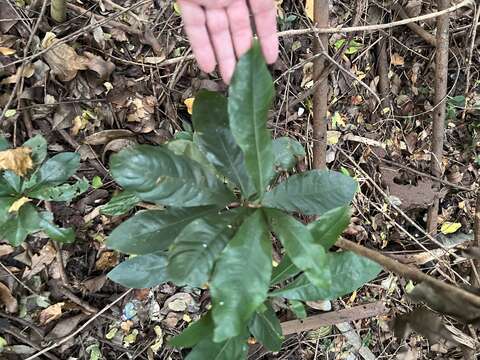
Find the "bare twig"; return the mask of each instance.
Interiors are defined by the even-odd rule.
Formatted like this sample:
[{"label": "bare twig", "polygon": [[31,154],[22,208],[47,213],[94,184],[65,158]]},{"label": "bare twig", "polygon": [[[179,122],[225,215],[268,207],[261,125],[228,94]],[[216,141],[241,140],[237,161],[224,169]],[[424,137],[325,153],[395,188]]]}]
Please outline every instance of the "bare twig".
[{"label": "bare twig", "polygon": [[358,255],[363,256],[381,265],[385,269],[405,278],[418,283],[426,283],[432,287],[449,293],[470,304],[480,307],[480,297],[461,288],[436,279],[411,266],[403,264],[375,250],[370,249],[345,239],[341,238],[336,242],[336,246],[346,250],[352,251]]},{"label": "bare twig", "polygon": [[[21,65],[17,73],[20,78],[16,82],[13,89],[11,94],[0,116],[0,124],[4,120],[6,113],[9,109],[12,103],[15,98],[19,84],[22,83],[20,79],[23,79],[23,72],[26,65],[28,61],[27,55],[35,35],[39,27],[46,10],[47,0],[43,0],[42,7],[39,15],[34,27],[31,32],[23,53],[23,59],[16,62],[21,63]],[[3,66],[0,66],[0,70]]]},{"label": "bare twig", "polygon": [[371,303],[350,308],[321,314],[308,317],[302,320],[298,320],[286,321],[281,324],[283,335],[288,335],[317,329],[323,326],[333,325],[341,323],[360,320],[386,314],[388,311],[385,306],[384,303],[379,301],[380,302]]},{"label": "bare twig", "polygon": [[362,32],[377,31],[405,25],[416,22],[423,21],[441,16],[457,10],[463,7],[467,7],[473,6],[473,0],[464,0],[457,4],[443,10],[415,17],[392,22],[390,23],[362,26],[358,26],[339,28],[326,28],[290,30],[279,33],[282,36],[296,36],[315,32],[321,34],[346,33],[351,32]]},{"label": "bare twig", "polygon": [[[327,135],[327,119],[328,97],[328,76],[324,76],[314,93],[313,100],[313,136],[317,141],[314,142],[313,155],[313,166],[317,169],[322,169],[326,167]],[[316,0],[314,6],[314,15],[316,26],[320,28],[327,27],[329,19],[328,0]],[[328,36],[324,34],[316,37],[315,44],[315,53],[323,51],[328,53]],[[318,80],[326,68],[325,58],[322,56],[316,59],[314,63],[314,78]]]},{"label": "bare twig", "polygon": [[[432,132],[432,143],[431,150],[432,154],[431,167],[431,171],[433,176],[440,178],[443,173],[443,168],[442,164],[443,158],[443,142],[445,127],[446,105],[445,100],[447,93],[449,49],[449,13],[440,16],[437,20],[437,32],[436,39],[437,47],[435,61],[436,59],[435,76],[435,92],[434,105],[437,106],[433,114]],[[427,224],[427,231],[431,234],[435,234],[437,229],[439,205],[439,199],[435,199],[428,213]],[[438,0],[438,8],[441,10],[447,9],[449,4],[449,0]],[[441,185],[437,182],[434,186],[438,189]]]},{"label": "bare twig", "polygon": [[[436,40],[435,36],[426,31],[426,30],[417,24],[412,22],[412,23],[405,24],[414,32],[429,44],[435,47],[436,45]],[[398,13],[399,17],[405,20],[410,19],[404,8],[398,3],[394,5],[394,10]]]},{"label": "bare twig", "polygon": [[[480,191],[478,191],[476,195],[475,213],[474,218],[474,247],[480,247]],[[474,259],[473,261],[472,276],[472,281],[473,285],[477,287],[480,286],[480,282],[478,276],[480,273],[480,259]]]}]

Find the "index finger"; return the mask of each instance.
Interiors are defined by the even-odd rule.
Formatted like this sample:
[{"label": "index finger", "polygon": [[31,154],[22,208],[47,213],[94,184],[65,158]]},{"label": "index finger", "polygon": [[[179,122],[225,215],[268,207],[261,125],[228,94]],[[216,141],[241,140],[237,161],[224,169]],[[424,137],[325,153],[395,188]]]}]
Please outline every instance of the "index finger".
[{"label": "index finger", "polygon": [[276,10],[276,6],[274,0],[249,0],[251,10],[254,16],[257,32],[265,59],[269,63],[274,63],[278,56],[279,46],[277,33]]}]

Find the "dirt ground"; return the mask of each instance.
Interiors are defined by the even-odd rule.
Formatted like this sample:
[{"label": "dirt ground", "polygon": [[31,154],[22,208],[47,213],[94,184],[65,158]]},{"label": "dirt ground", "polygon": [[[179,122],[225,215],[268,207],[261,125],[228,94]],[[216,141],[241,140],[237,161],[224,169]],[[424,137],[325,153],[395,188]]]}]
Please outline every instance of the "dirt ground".
[{"label": "dirt ground", "polygon": [[[0,109],[17,109],[1,114],[0,131],[15,145],[39,133],[47,139],[49,152],[77,151],[82,159],[79,175],[99,184],[70,204],[52,204],[57,224],[76,227],[76,243],[61,248],[40,235],[32,236],[18,249],[0,242],[0,308],[0,335],[5,343],[0,359],[24,359],[66,337],[66,341],[40,357],[48,359],[182,359],[185,354],[164,345],[169,336],[176,334],[201,315],[209,304],[208,292],[165,284],[155,289],[129,291],[107,280],[106,273],[122,260],[122,256],[108,249],[104,242],[110,231],[129,216],[107,217],[98,211],[118,189],[106,170],[110,154],[134,143],[162,144],[191,123],[185,100],[193,98],[200,88],[225,92],[227,88],[216,73],[210,75],[200,72],[193,60],[174,1],[87,0],[69,3],[66,23],[54,24],[47,9],[42,13],[42,1],[0,0]],[[354,219],[344,237],[388,254],[437,278],[460,284],[475,282],[474,261],[465,256],[463,250],[474,242],[475,192],[479,166],[480,92],[478,16],[473,7],[463,7],[450,13],[447,113],[443,165],[445,173],[439,190],[430,173],[435,77],[435,18],[417,22],[421,30],[401,26],[329,35],[328,82],[328,168],[347,172],[358,180],[361,188],[354,202]],[[376,280],[341,300],[306,304],[309,317],[331,310],[354,309],[349,314],[356,314],[356,306],[381,302],[387,310],[379,310],[377,315],[294,333],[287,338],[280,353],[270,354],[252,343],[250,359],[443,359],[476,358],[468,348],[477,344],[477,331],[446,317],[418,317],[416,330],[401,338],[394,337],[391,320],[418,307],[406,294],[413,283],[384,271]],[[312,28],[311,10],[305,9],[303,1],[276,0],[282,55],[271,68],[277,96],[268,121],[274,136],[292,136],[306,146],[308,156],[298,166],[299,172],[313,165],[312,113],[314,34],[292,34],[293,30]],[[361,0],[350,1],[333,0],[329,6],[331,28],[384,24],[437,11],[436,2],[411,0],[396,3]],[[428,207],[440,198],[439,232],[434,243],[425,233]],[[431,335],[443,331],[458,334],[456,341],[437,341]],[[295,318],[279,304],[277,311],[284,322]],[[9,296],[17,299],[17,308],[1,307]],[[66,71],[55,67],[59,62],[71,65]],[[44,49],[57,41],[58,45],[47,53]],[[31,43],[33,51],[24,50]]]}]

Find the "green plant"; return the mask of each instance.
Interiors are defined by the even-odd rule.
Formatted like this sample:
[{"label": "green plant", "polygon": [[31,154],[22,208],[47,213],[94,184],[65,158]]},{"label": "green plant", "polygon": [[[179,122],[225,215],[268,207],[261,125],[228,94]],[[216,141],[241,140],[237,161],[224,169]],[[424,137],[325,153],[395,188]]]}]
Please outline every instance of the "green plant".
[{"label": "green plant", "polygon": [[[295,313],[304,316],[302,301],[337,298],[353,291],[377,275],[380,269],[375,263],[349,252],[327,252],[350,222],[349,205],[358,186],[353,179],[340,173],[329,171],[311,171],[294,175],[274,187],[281,173],[293,168],[299,156],[305,155],[302,146],[294,140],[284,138],[273,140],[266,126],[268,110],[273,98],[273,82],[264,62],[259,45],[255,46],[240,59],[230,87],[228,99],[217,93],[202,91],[196,97],[193,111],[194,141],[180,139],[158,147],[142,145],[127,149],[112,157],[110,166],[113,177],[127,191],[122,195],[166,206],[165,210],[141,211],[114,230],[106,243],[112,248],[133,255],[109,273],[109,278],[125,286],[137,288],[151,287],[169,280],[180,286],[209,287],[213,308],[169,343],[174,347],[194,347],[186,359],[245,359],[247,352],[247,338],[251,334],[271,351],[278,351],[282,343],[281,327],[270,300],[276,297],[288,299]],[[276,267],[272,266],[272,232],[285,248],[284,260]],[[287,213],[321,216],[308,227]]]},{"label": "green plant", "polygon": [[48,211],[39,211],[33,203],[34,200],[40,200],[58,202],[67,202],[86,191],[89,186],[87,179],[71,184],[64,183],[77,171],[80,161],[80,155],[73,153],[61,153],[45,161],[47,154],[47,141],[39,135],[32,138],[16,149],[11,149],[9,144],[4,138],[0,138],[0,190],[0,239],[8,240],[14,246],[20,245],[28,235],[43,230],[52,240],[69,243],[74,241],[74,233],[73,229],[58,228],[53,222],[53,214]]}]

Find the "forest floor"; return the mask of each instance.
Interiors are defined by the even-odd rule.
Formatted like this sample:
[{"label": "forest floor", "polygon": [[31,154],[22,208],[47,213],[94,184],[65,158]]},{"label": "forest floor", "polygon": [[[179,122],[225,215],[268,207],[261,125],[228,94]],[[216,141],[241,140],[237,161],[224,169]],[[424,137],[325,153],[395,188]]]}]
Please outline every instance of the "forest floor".
[{"label": "forest floor", "polygon": [[[0,348],[9,349],[0,354],[0,359],[24,359],[64,338],[68,339],[39,358],[48,359],[182,359],[182,353],[165,345],[168,337],[179,332],[206,310],[209,301],[207,292],[165,284],[154,289],[130,291],[106,279],[106,273],[122,260],[122,256],[108,249],[104,242],[110,231],[127,218],[102,216],[99,210],[119,188],[108,175],[108,156],[133,143],[163,144],[191,123],[185,100],[193,98],[199,89],[227,91],[218,74],[208,75],[200,72],[193,60],[177,8],[172,1],[90,0],[69,2],[67,21],[59,26],[50,19],[49,12],[41,13],[42,1],[0,0],[0,109],[17,109],[2,112],[0,131],[15,145],[41,133],[47,140],[49,152],[75,151],[81,155],[81,167],[77,175],[88,179],[93,187],[70,204],[52,205],[57,225],[76,227],[76,243],[59,247],[40,235],[31,236],[25,244],[16,248],[0,242],[0,296],[0,305],[13,297],[18,304],[0,311]],[[479,152],[480,110],[480,37],[475,36],[479,18],[472,7],[463,7],[450,14],[447,114],[441,190],[437,190],[430,174],[435,65],[435,18],[417,22],[421,30],[404,26],[329,35],[329,51],[328,134],[327,167],[348,172],[361,184],[355,200],[353,221],[344,236],[417,267],[435,277],[459,284],[472,282],[472,263],[461,251],[474,241],[475,192],[480,162]],[[301,328],[288,337],[281,352],[273,355],[252,344],[249,359],[450,359],[466,357],[464,347],[478,342],[476,330],[444,319],[447,331],[464,333],[459,341],[437,343],[427,336],[440,332],[437,319],[418,319],[419,327],[403,339],[394,337],[390,324],[393,318],[416,307],[406,294],[412,283],[385,271],[378,278],[350,296],[330,302],[307,303],[308,316],[321,315],[332,309],[346,311],[343,316],[315,317],[313,326]],[[307,148],[307,156],[298,167],[299,172],[312,166],[312,139],[313,34],[295,35],[290,30],[312,28],[311,12],[301,1],[277,0],[280,37],[281,57],[271,68],[277,94],[268,125],[275,136],[293,136]],[[330,28],[391,23],[405,16],[412,17],[437,11],[435,2],[412,0],[402,3],[333,0],[330,6]],[[428,208],[435,199],[440,199],[439,231],[434,244],[424,231]],[[49,52],[41,51],[52,41],[51,32],[63,43]],[[61,73],[54,71],[57,62],[70,65]],[[30,38],[35,50],[23,52]],[[283,321],[291,320],[293,315],[283,311]]]}]

